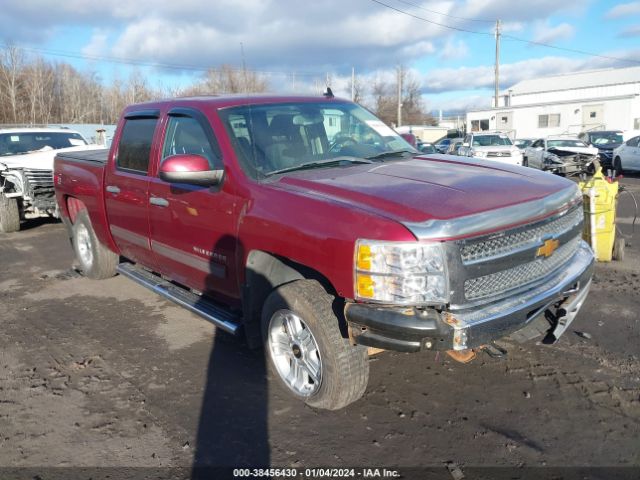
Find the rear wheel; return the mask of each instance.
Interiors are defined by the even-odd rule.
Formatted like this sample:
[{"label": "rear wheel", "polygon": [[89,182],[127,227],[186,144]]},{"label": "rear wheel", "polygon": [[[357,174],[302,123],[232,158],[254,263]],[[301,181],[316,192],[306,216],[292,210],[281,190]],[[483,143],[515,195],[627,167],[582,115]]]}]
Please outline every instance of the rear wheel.
[{"label": "rear wheel", "polygon": [[8,198],[4,195],[0,193],[0,232],[5,233],[17,232],[20,228],[20,214],[17,199],[15,198]]},{"label": "rear wheel", "polygon": [[616,175],[622,175],[623,173],[623,171],[620,157],[616,157],[613,164],[614,170],[616,171]]},{"label": "rear wheel", "polygon": [[102,244],[97,238],[91,224],[88,214],[86,210],[78,213],[76,220],[72,228],[72,237],[75,253],[81,269],[85,276],[94,279],[103,279],[111,277],[116,274],[116,268],[120,257]]},{"label": "rear wheel", "polygon": [[299,280],[280,287],[270,294],[263,307],[262,326],[267,362],[278,383],[289,393],[313,407],[332,410],[340,409],[361,398],[366,388],[369,372],[367,349],[360,346],[353,346],[341,334],[338,320],[333,310],[333,298],[316,280]]}]

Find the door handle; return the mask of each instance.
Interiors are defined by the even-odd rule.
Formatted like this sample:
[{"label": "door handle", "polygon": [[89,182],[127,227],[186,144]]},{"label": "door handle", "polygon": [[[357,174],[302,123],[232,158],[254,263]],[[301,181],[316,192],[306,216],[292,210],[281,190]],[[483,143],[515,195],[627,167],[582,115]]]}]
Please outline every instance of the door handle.
[{"label": "door handle", "polygon": [[116,194],[120,193],[120,188],[116,186],[115,186],[110,185],[106,186],[106,191],[110,193]]},{"label": "door handle", "polygon": [[153,205],[161,207],[167,207],[169,206],[169,202],[165,198],[157,197],[151,197],[149,201],[150,204]]}]

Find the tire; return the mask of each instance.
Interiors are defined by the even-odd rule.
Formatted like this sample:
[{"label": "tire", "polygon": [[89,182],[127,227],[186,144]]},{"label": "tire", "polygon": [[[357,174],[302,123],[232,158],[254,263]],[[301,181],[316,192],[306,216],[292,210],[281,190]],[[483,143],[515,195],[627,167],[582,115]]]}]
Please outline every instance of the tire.
[{"label": "tire", "polygon": [[528,163],[528,159],[527,157],[523,157],[522,164],[523,167],[527,167],[529,166]]},{"label": "tire", "polygon": [[624,259],[625,247],[625,242],[624,238],[617,238],[614,242],[612,256],[613,260],[619,261],[623,261]]},{"label": "tire", "polygon": [[622,175],[623,173],[623,171],[620,157],[616,157],[613,163],[613,167],[616,172],[616,176]]},{"label": "tire", "polygon": [[338,320],[333,310],[334,298],[316,280],[299,280],[279,287],[270,294],[262,308],[262,332],[265,348],[266,361],[272,374],[283,389],[308,405],[319,409],[338,410],[361,398],[366,389],[369,375],[368,353],[365,347],[351,345],[348,340],[342,337]]},{"label": "tire", "polygon": [[8,198],[1,194],[0,195],[0,233],[10,233],[19,231],[20,227],[20,213],[17,200],[16,198]]},{"label": "tire", "polygon": [[112,277],[116,274],[116,270],[119,260],[119,256],[106,247],[98,240],[93,229],[87,212],[83,209],[77,216],[72,228],[72,240],[75,253],[81,270],[86,277],[93,279],[104,279]]}]

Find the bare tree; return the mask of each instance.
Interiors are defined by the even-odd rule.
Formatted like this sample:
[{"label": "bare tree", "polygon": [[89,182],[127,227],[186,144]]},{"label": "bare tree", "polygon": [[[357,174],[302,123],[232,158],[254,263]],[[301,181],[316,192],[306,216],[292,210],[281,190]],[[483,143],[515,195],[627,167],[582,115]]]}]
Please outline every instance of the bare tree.
[{"label": "bare tree", "polygon": [[216,94],[225,93],[259,93],[266,92],[269,86],[266,77],[255,72],[245,69],[239,70],[229,65],[222,65],[221,67],[208,70],[203,80],[190,87],[184,89],[182,93],[186,95]]},{"label": "bare tree", "polygon": [[[421,92],[421,85],[411,72],[404,68],[400,69],[402,73],[402,110],[403,124],[414,125],[436,125],[437,123],[433,116],[426,111]],[[372,97],[373,104],[371,108],[384,122],[390,125],[394,124],[397,120],[398,94],[397,96],[397,82],[390,83],[379,77],[374,82],[372,86]]]},{"label": "bare tree", "polygon": [[13,45],[8,45],[2,52],[0,56],[0,90],[2,93],[2,100],[7,102],[9,117],[13,123],[18,123],[19,106],[21,83],[21,76],[24,60],[24,55],[21,49]]},{"label": "bare tree", "polygon": [[186,89],[159,87],[152,87],[147,76],[141,70],[135,70],[124,81],[117,77],[105,86],[94,72],[82,72],[65,62],[49,62],[40,57],[29,57],[18,47],[10,46],[0,50],[0,123],[115,123],[126,105],[171,96],[190,94],[265,92],[269,87],[267,77],[246,69],[239,70],[229,65],[210,69],[202,79]]}]

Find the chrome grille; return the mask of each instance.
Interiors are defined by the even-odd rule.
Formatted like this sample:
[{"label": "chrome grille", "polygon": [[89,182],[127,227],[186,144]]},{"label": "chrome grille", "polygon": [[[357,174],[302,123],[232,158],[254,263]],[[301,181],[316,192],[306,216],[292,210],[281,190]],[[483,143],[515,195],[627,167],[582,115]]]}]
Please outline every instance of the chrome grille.
[{"label": "chrome grille", "polygon": [[510,151],[506,151],[494,152],[491,151],[487,153],[487,157],[511,157],[511,153]]},{"label": "chrome grille", "polygon": [[578,248],[581,237],[578,235],[559,248],[549,258],[540,258],[528,263],[522,264],[516,267],[476,278],[466,280],[464,284],[465,296],[467,300],[475,300],[506,292],[545,277],[568,261]]},{"label": "chrome grille", "polygon": [[495,257],[502,256],[518,250],[530,245],[540,243],[543,238],[550,235],[557,235],[569,230],[583,220],[583,209],[579,206],[568,213],[551,221],[546,220],[532,225],[521,230],[514,230],[512,233],[508,232],[505,235],[483,241],[473,243],[469,243],[461,247],[461,256],[464,264],[469,264]]},{"label": "chrome grille", "polygon": [[53,177],[53,173],[51,170],[37,169],[25,169],[24,172],[25,177],[26,177],[31,188],[51,188],[54,186]]}]

